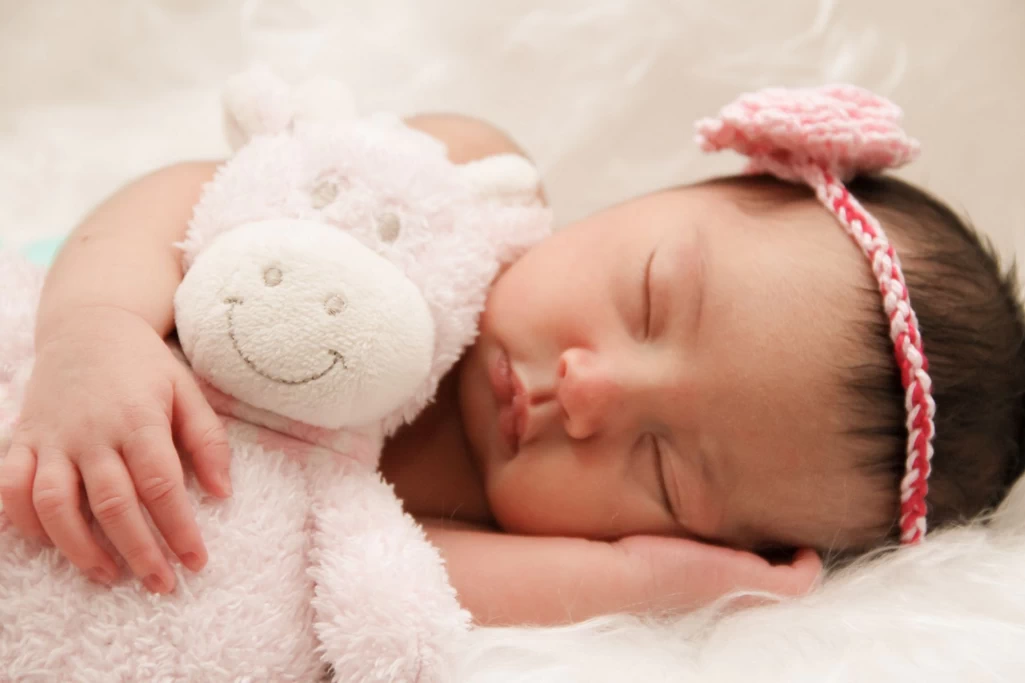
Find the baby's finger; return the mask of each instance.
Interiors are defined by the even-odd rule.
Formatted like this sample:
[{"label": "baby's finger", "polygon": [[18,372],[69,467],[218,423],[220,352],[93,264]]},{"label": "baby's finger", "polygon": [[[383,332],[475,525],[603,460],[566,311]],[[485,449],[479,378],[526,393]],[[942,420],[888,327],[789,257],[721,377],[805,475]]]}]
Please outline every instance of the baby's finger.
[{"label": "baby's finger", "polygon": [[39,461],[33,486],[32,498],[35,510],[42,527],[57,548],[76,566],[86,573],[92,580],[104,583],[111,583],[118,575],[118,569],[112,558],[99,546],[80,508],[80,484],[79,473],[72,462],[56,449],[42,448],[39,452]]},{"label": "baby's finger", "polygon": [[780,589],[784,594],[795,595],[803,595],[817,586],[823,578],[823,564],[820,556],[814,549],[805,548],[797,551],[787,567],[789,571],[782,580],[783,584]]},{"label": "baby's finger", "polygon": [[168,593],[174,586],[174,575],[142,513],[129,472],[118,453],[108,448],[96,448],[81,458],[82,476],[92,512],[109,539],[136,575],[143,579],[144,584],[151,592]]},{"label": "baby's finger", "polygon": [[[770,562],[759,556],[748,552],[729,549],[728,554],[720,557],[720,577],[727,580],[723,586],[737,590],[760,591],[779,596],[801,596],[812,590],[820,579],[822,564],[818,555],[814,550],[808,549],[799,550],[785,562]],[[759,599],[752,596],[742,601],[742,604],[758,604]]]},{"label": "baby's finger", "polygon": [[6,456],[0,462],[0,501],[2,501],[4,511],[16,529],[26,536],[33,537],[45,537],[46,533],[38,519],[32,500],[34,479],[36,474],[37,460],[34,451],[26,445],[14,444],[9,449]]},{"label": "baby's finger", "polygon": [[184,487],[181,463],[173,444],[169,427],[153,427],[137,431],[121,445],[125,464],[130,472],[138,496],[170,548],[190,570],[199,571],[207,562],[207,554],[195,516]]},{"label": "baby's finger", "polygon": [[226,498],[232,494],[230,471],[231,453],[224,426],[192,378],[184,375],[175,384],[175,397],[173,409],[173,428],[185,449],[192,457],[197,477],[203,487],[215,495]]}]

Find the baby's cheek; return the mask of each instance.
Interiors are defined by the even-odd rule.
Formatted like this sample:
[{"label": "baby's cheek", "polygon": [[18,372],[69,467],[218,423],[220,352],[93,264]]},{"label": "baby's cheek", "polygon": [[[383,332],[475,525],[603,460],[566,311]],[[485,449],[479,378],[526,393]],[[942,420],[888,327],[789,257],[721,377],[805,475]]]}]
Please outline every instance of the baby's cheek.
[{"label": "baby's cheek", "polygon": [[563,276],[565,268],[547,264],[542,260],[532,258],[536,253],[532,251],[513,264],[495,282],[490,290],[487,305],[487,311],[494,320],[499,321],[506,326],[540,321],[548,310],[553,297],[558,297],[567,285]]},{"label": "baby's cheek", "polygon": [[521,453],[517,458],[493,468],[488,474],[486,490],[492,513],[501,528],[512,533],[581,536],[601,535],[603,531],[602,519],[607,516],[603,511],[609,498],[596,488],[593,481],[577,472],[567,460],[554,453],[544,454]]}]

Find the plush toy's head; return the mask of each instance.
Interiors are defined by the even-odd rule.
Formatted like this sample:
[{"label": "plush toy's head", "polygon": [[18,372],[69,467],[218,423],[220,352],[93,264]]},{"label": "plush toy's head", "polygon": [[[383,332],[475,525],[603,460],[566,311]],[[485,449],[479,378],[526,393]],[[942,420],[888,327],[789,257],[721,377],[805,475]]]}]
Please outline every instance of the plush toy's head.
[{"label": "plush toy's head", "polygon": [[459,166],[449,162],[444,145],[388,116],[354,119],[339,85],[321,81],[292,90],[266,72],[255,71],[234,80],[227,97],[229,133],[243,145],[204,190],[183,246],[186,275],[176,295],[176,321],[181,346],[196,372],[215,387],[241,401],[300,422],[329,429],[364,426],[379,420],[386,432],[415,416],[432,397],[439,381],[474,338],[488,287],[500,267],[549,233],[551,216],[537,204],[538,174],[522,156],[502,155]]}]

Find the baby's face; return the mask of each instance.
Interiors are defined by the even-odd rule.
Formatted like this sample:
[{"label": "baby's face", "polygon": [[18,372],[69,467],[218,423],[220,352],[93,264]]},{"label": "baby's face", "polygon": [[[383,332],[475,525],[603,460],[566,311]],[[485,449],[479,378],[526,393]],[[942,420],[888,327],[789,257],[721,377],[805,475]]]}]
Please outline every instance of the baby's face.
[{"label": "baby's face", "polygon": [[844,369],[859,362],[858,324],[872,309],[870,273],[855,246],[828,214],[810,200],[759,218],[738,207],[735,188],[704,185],[664,191],[615,206],[563,229],[511,266],[495,283],[482,319],[480,337],[461,368],[460,397],[465,427],[495,519],[509,532],[608,538],[643,533],[684,535],[744,546],[766,543],[828,546],[845,525],[878,522],[892,513],[893,492],[878,490],[857,470],[842,381]]}]

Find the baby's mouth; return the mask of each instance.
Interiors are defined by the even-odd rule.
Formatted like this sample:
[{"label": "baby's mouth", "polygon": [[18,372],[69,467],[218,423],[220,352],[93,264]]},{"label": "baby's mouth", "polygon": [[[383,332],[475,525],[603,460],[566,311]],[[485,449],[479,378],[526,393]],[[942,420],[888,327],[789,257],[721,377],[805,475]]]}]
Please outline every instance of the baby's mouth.
[{"label": "baby's mouth", "polygon": [[248,356],[242,348],[234,328],[234,309],[244,302],[240,297],[229,297],[224,300],[228,307],[227,311],[228,333],[229,337],[236,352],[249,368],[261,376],[273,382],[295,386],[315,381],[323,377],[333,370],[339,364],[346,370],[344,357],[341,353],[329,349],[328,353],[332,359],[329,365],[322,370],[309,376],[297,379],[277,376],[262,369]]},{"label": "baby's mouth", "polygon": [[498,409],[498,429],[513,453],[518,451],[526,427],[527,409],[527,402],[523,386],[512,367],[505,351],[501,350],[494,363],[491,372]]}]

